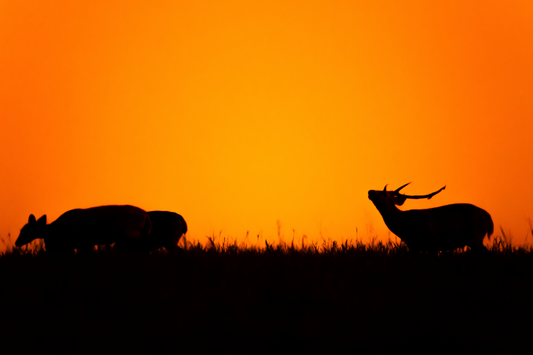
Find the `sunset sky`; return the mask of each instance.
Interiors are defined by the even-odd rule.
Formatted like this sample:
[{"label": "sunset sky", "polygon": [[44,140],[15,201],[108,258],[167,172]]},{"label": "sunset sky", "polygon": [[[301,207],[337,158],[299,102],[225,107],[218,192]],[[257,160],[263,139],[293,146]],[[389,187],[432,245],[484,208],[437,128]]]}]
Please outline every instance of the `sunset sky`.
[{"label": "sunset sky", "polygon": [[189,238],[201,240],[214,234],[243,241],[248,231],[250,242],[260,237],[277,243],[277,220],[285,242],[307,240],[389,238],[388,229],[366,193],[371,189],[395,188],[412,181],[405,194],[426,194],[447,185],[446,189],[431,200],[408,201],[401,209],[426,208],[465,201],[488,210],[494,221],[496,235],[501,235],[500,226],[516,243],[533,242],[527,219],[533,220],[533,2],[529,1],[176,1],[74,1],[0,0],[0,237],[14,241],[31,213],[54,220],[66,210],[109,204],[132,204],[148,210],[169,210],[181,213],[189,224]]}]

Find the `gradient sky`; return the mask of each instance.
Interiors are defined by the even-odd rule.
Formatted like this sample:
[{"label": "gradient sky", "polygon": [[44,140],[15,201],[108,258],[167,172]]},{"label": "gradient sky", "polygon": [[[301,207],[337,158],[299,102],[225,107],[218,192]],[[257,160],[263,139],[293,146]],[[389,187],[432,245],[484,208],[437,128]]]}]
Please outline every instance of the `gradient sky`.
[{"label": "gradient sky", "polygon": [[284,240],[300,242],[304,234],[309,240],[370,238],[388,239],[389,234],[381,217],[366,195],[369,189],[395,188],[412,180],[405,194],[427,194],[447,184],[447,189],[429,201],[408,201],[402,209],[425,208],[464,201],[484,208],[492,215],[498,235],[501,227],[517,243],[532,242],[528,219],[533,219],[533,7],[532,1],[198,1],[16,1],[0,1],[0,237],[15,239],[30,214],[47,214],[50,222],[69,209],[109,204],[132,204],[148,210],[170,210],[183,214],[189,225],[189,237],[202,241],[210,234],[253,240],[258,236],[277,242],[277,220]]}]

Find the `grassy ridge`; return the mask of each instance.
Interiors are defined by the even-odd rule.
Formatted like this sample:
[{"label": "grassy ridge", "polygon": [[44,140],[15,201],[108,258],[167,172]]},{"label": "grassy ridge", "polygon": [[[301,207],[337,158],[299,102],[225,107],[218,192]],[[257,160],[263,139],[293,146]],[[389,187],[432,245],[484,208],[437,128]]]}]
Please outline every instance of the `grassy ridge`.
[{"label": "grassy ridge", "polygon": [[533,251],[529,248],[514,248],[496,238],[490,257],[476,257],[468,252],[442,254],[438,258],[427,255],[410,255],[402,245],[356,243],[313,245],[302,249],[268,246],[262,249],[239,248],[235,245],[190,245],[182,256],[170,255],[163,252],[146,255],[119,254],[103,249],[90,256],[75,255],[52,257],[41,250],[27,252],[10,250],[0,256],[0,302],[4,305],[0,319],[0,352],[54,351],[64,353],[144,353],[158,351],[165,353],[196,353],[229,351],[252,353],[274,353],[292,351],[304,353],[368,351],[380,353],[408,349],[413,352],[481,351],[532,351],[533,317]]}]

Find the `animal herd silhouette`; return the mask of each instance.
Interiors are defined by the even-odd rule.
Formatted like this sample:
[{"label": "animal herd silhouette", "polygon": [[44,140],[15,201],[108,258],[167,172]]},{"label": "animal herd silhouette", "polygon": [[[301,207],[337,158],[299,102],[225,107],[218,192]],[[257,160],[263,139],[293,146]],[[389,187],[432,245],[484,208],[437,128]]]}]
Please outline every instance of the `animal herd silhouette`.
[{"label": "animal herd silhouette", "polygon": [[[45,214],[37,220],[33,214],[29,215],[28,223],[22,228],[15,245],[20,248],[36,239],[43,239],[45,248],[48,253],[64,253],[76,250],[80,253],[89,253],[98,245],[109,245],[114,244],[113,248],[122,251],[152,252],[164,247],[170,252],[179,251],[178,242],[187,231],[187,224],[181,215],[168,211],[151,211],[147,212],[140,208],[129,205],[109,205],[82,209],[75,209],[67,211],[49,225]],[[368,196],[382,216],[388,228],[408,246],[410,252],[419,252],[423,251],[434,253],[453,250],[467,246],[477,253],[489,252],[483,244],[483,239],[492,235],[494,227],[490,214],[484,210],[471,204],[453,204],[427,209],[401,211],[396,206],[402,206],[406,199],[429,199],[444,190],[446,186],[428,195],[409,196],[399,193],[408,183],[393,191],[387,191],[387,184],[382,191],[370,189]]]}]

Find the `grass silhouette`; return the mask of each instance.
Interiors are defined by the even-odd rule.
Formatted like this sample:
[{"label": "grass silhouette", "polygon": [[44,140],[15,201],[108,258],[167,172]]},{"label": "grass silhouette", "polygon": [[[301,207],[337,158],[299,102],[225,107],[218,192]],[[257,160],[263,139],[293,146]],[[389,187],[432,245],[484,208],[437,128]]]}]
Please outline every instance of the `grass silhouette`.
[{"label": "grass silhouette", "polygon": [[454,351],[522,352],[533,349],[530,339],[533,329],[533,253],[530,247],[514,247],[503,236],[492,239],[491,256],[477,257],[468,251],[443,253],[437,257],[425,254],[411,255],[403,244],[375,242],[371,244],[327,241],[295,247],[294,243],[251,247],[212,240],[207,246],[187,241],[183,255],[173,255],[161,250],[147,255],[114,252],[109,248],[100,248],[91,255],[50,256],[39,246],[33,249],[10,249],[0,255],[0,302],[4,306],[0,318],[0,353],[52,352],[57,353],[205,353],[222,352],[268,354],[280,352],[315,353],[352,353],[356,351],[387,353],[408,349],[412,353],[436,353]]}]

